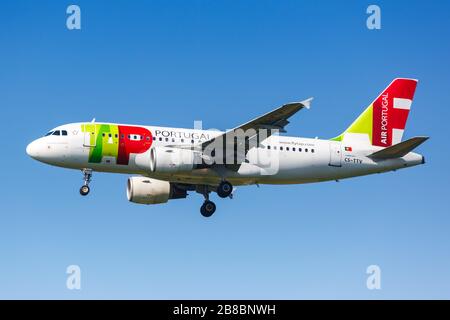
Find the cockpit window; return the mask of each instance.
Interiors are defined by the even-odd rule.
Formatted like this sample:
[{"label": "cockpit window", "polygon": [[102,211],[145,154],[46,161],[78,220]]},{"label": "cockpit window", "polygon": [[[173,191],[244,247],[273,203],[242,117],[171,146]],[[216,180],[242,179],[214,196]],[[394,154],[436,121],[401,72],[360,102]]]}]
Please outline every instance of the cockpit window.
[{"label": "cockpit window", "polygon": [[48,136],[52,135],[59,136],[66,136],[68,135],[68,131],[66,130],[54,130],[52,131],[51,131],[44,135],[45,137]]}]

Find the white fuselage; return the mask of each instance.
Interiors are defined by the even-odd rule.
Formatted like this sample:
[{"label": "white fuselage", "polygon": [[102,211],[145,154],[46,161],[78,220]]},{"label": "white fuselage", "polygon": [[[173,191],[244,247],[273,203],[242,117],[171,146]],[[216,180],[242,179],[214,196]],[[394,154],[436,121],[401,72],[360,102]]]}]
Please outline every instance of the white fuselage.
[{"label": "white fuselage", "polygon": [[[81,127],[88,124],[74,123],[57,127],[51,131],[60,131],[61,135],[49,135],[33,141],[27,148],[27,153],[34,158],[45,163],[66,168],[79,169],[89,168],[95,171],[131,174],[138,174],[177,183],[216,185],[225,178],[234,185],[257,184],[298,184],[340,179],[395,170],[420,164],[424,161],[421,155],[411,152],[403,157],[379,161],[375,161],[366,156],[381,148],[360,144],[346,145],[342,142],[327,140],[282,136],[272,136],[260,142],[258,146],[249,150],[243,163],[235,171],[221,166],[197,169],[188,172],[168,173],[151,172],[136,164],[136,158],[139,154],[130,153],[128,164],[118,164],[117,157],[113,152],[109,154],[108,148],[117,149],[122,142],[120,135],[99,137],[94,143],[89,143],[89,132],[83,132]],[[137,126],[104,124],[108,126],[123,126],[148,130],[152,136],[151,147],[187,147],[200,144],[223,133],[219,131],[199,130],[150,126]],[[103,151],[96,162],[89,161],[89,156],[100,140],[103,145]],[[66,134],[62,135],[63,130]]]}]

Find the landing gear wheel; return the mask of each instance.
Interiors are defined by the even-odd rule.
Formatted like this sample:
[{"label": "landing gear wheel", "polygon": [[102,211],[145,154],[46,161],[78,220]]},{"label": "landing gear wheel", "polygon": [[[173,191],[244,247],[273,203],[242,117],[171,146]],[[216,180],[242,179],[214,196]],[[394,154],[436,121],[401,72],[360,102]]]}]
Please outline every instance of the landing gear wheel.
[{"label": "landing gear wheel", "polygon": [[90,190],[89,186],[85,185],[83,185],[80,189],[80,193],[83,197],[84,196],[88,195]]},{"label": "landing gear wheel", "polygon": [[233,190],[233,188],[232,184],[227,181],[223,181],[218,185],[217,189],[217,193],[221,198],[225,198],[230,196]]},{"label": "landing gear wheel", "polygon": [[216,206],[213,201],[206,200],[203,204],[200,209],[201,214],[205,217],[211,217],[214,213],[216,210]]},{"label": "landing gear wheel", "polygon": [[84,183],[82,187],[81,187],[79,191],[82,196],[86,196],[90,192],[89,183],[91,182],[92,176],[92,169],[91,169],[86,168],[82,170]]}]

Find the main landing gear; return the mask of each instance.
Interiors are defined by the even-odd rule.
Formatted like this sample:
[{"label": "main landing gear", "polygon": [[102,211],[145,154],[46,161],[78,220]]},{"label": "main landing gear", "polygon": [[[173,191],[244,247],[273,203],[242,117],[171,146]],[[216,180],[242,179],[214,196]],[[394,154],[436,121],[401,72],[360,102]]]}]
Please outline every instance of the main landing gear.
[{"label": "main landing gear", "polygon": [[[202,194],[204,196],[205,200],[200,209],[200,213],[205,217],[211,217],[214,213],[216,211],[216,207],[215,203],[209,200],[209,195],[211,192],[211,186],[202,185],[197,187],[197,192]],[[233,186],[229,182],[224,180],[218,185],[217,189],[212,188],[212,191],[216,191],[220,198],[232,197]]]},{"label": "main landing gear", "polygon": [[209,186],[205,185],[199,185],[196,187],[196,191],[204,196],[205,200],[200,209],[200,213],[205,217],[209,217],[213,215],[216,209],[216,205],[211,201],[209,199],[209,195],[211,191]]},{"label": "main landing gear", "polygon": [[233,187],[230,182],[224,180],[218,185],[217,190],[217,194],[222,198],[230,197],[231,193],[232,195]]},{"label": "main landing gear", "polygon": [[84,196],[88,195],[90,191],[89,184],[92,178],[92,169],[84,169],[82,170],[84,177],[83,176],[84,183],[82,187],[81,187],[79,191],[82,196]]},{"label": "main landing gear", "polygon": [[213,215],[216,210],[216,207],[215,203],[209,200],[205,200],[200,209],[201,214],[205,217],[209,217]]}]

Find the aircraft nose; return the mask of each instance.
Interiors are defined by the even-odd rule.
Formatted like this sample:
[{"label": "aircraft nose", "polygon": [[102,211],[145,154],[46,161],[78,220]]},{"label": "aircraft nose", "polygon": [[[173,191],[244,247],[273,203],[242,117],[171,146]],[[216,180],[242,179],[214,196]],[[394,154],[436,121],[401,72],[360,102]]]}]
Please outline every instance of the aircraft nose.
[{"label": "aircraft nose", "polygon": [[32,141],[26,148],[26,152],[29,156],[33,158],[37,158],[39,155],[37,143],[36,141]]}]

